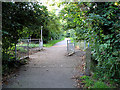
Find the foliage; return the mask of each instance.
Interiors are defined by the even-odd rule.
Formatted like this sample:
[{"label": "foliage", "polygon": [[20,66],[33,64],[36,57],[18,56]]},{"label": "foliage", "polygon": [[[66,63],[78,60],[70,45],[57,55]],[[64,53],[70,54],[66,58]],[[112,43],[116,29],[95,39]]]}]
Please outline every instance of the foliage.
[{"label": "foliage", "polygon": [[[78,79],[82,82],[80,83],[84,83],[84,88],[113,88],[113,86],[109,85],[109,86],[105,83],[100,80],[96,80],[88,76],[85,75],[81,77]],[[114,86],[114,88],[115,88],[115,87]]]},{"label": "foliage", "polygon": [[4,51],[11,47],[15,44],[16,44],[18,39],[26,37],[26,36],[29,37],[31,36],[33,38],[40,38],[40,34],[41,26],[43,26],[43,38],[44,42],[47,42],[52,38],[57,40],[61,33],[59,26],[59,21],[55,15],[56,14],[49,14],[46,7],[41,5],[38,4],[40,3],[34,2],[35,3],[25,2],[14,2],[16,3],[10,2],[6,2],[8,3],[2,3],[3,11],[2,9],[3,23],[2,21],[3,25],[3,49]]},{"label": "foliage", "polygon": [[[95,72],[98,72],[98,75],[102,77],[101,78],[109,79],[113,79],[113,80],[118,82],[120,78],[120,69],[119,71],[120,65],[120,47],[119,43],[120,35],[120,9],[120,4],[119,4],[120,2],[117,2],[117,4],[113,2],[94,2],[90,3],[80,2],[71,2],[73,3],[66,4],[64,9],[61,12],[61,18],[66,21],[67,24],[65,24],[64,28],[68,26],[70,27],[65,29],[69,29],[70,28],[75,30],[76,32],[75,34],[77,38],[75,39],[78,40],[85,40],[90,42],[91,49],[93,53],[92,56],[93,60],[96,61],[97,61],[96,70]],[[72,25],[71,22],[74,22]],[[69,26],[69,24],[71,25],[73,26]],[[71,21],[69,20],[72,19]]]},{"label": "foliage", "polygon": [[42,45],[45,47],[50,47],[57,43],[58,42],[62,41],[63,40],[65,39],[63,38],[62,38],[58,40],[52,40],[45,44]]},{"label": "foliage", "polygon": [[[48,30],[49,34],[47,33],[45,34],[48,34],[48,37],[46,41],[50,40],[52,40],[50,39],[55,40],[63,38],[60,36],[62,36],[62,32],[60,23],[60,19],[55,15],[55,12],[51,12],[53,11],[49,12],[49,21],[46,27],[46,24],[44,27],[48,29],[49,31]],[[44,34],[43,37],[45,36]],[[43,30],[43,32],[44,32],[44,31]]]},{"label": "foliage", "polygon": [[95,5],[97,4],[97,7],[87,13],[91,13],[93,14],[89,14],[89,20],[92,27],[92,28],[88,29],[90,30],[88,31],[93,33],[89,35],[89,40],[92,44],[93,43],[90,47],[94,49],[94,53],[93,56],[98,62],[97,68],[99,68],[105,78],[106,77],[117,79],[119,80],[120,78],[120,70],[117,68],[120,68],[119,53],[119,46],[120,30],[119,31],[120,25],[119,20],[119,16],[120,10],[119,12],[119,7],[115,6],[114,3],[94,3],[90,8]]},{"label": "foliage", "polygon": [[17,51],[19,51],[23,53],[27,53],[29,51],[23,47],[17,47]]},{"label": "foliage", "polygon": [[[10,68],[10,66],[15,65],[17,61],[15,61],[15,47],[18,41],[18,39],[23,38],[23,36],[29,36],[30,32],[32,33],[32,29],[34,31],[36,30],[32,28],[34,27],[35,28],[39,28],[35,26],[41,25],[40,24],[38,19],[42,16],[42,13],[40,12],[44,12],[46,11],[42,11],[46,9],[45,8],[44,6],[38,6],[38,4],[36,3],[22,2],[24,3],[18,2],[3,2],[2,5],[2,32],[3,30],[2,37],[2,61],[3,67],[6,67],[4,68],[3,69],[3,73],[5,72],[7,68]],[[44,13],[43,14],[44,17]],[[41,7],[41,10],[40,9]]]},{"label": "foliage", "polygon": [[99,81],[95,83],[92,88],[110,88],[106,85],[105,84],[105,83]]},{"label": "foliage", "polygon": [[[22,39],[27,38],[40,38],[41,30],[41,26],[43,26],[43,39],[44,43],[48,43],[47,42],[52,39],[50,38],[55,39],[60,39],[62,34],[61,30],[60,29],[59,20],[56,15],[52,13],[52,14],[49,13],[46,6],[44,6],[37,2],[3,2],[2,5],[2,33],[2,55],[3,65],[11,63],[13,61],[15,61],[15,47],[18,42],[18,40],[22,38]],[[20,48],[18,49],[24,52],[25,51],[21,48]],[[31,47],[36,47],[32,45]]]}]

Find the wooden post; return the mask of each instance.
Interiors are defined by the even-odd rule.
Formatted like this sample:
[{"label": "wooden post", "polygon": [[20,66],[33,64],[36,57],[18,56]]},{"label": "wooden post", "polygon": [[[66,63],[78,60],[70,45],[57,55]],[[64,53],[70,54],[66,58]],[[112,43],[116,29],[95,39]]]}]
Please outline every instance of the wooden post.
[{"label": "wooden post", "polygon": [[90,74],[91,61],[91,49],[88,47],[86,50],[86,59],[85,57],[86,62],[85,73],[88,77]]}]

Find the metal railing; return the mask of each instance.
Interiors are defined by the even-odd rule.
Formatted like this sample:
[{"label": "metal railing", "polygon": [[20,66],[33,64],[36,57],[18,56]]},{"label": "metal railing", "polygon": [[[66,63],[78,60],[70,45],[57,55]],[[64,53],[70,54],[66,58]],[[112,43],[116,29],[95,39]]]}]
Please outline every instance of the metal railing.
[{"label": "metal railing", "polygon": [[20,39],[17,44],[15,48],[15,51],[16,59],[20,59],[29,57],[29,40],[27,39]]},{"label": "metal railing", "polygon": [[67,50],[68,54],[71,54],[75,52],[75,45],[74,41],[68,40],[67,41]]},{"label": "metal railing", "polygon": [[43,50],[43,41],[42,41],[39,39],[20,39],[17,44],[15,48],[15,55],[16,59],[19,59],[28,58],[30,54],[34,53],[41,50],[42,48]]},{"label": "metal railing", "polygon": [[91,71],[90,73],[91,67],[91,49],[89,45],[89,42],[87,42],[84,40],[71,42],[71,40],[67,40],[67,47],[68,55],[70,53],[74,53],[75,51],[75,49],[79,49],[83,51],[85,51],[86,55],[85,53],[85,73],[86,75],[90,75]]},{"label": "metal railing", "polygon": [[84,41],[86,40],[83,40],[79,41],[75,41],[75,48],[83,50],[83,51],[87,49],[86,48],[90,47],[89,46],[89,42]]}]

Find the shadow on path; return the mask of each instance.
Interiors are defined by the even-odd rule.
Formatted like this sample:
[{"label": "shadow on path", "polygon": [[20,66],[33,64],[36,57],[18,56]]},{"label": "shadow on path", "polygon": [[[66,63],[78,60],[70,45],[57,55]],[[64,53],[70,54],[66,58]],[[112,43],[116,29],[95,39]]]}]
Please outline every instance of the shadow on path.
[{"label": "shadow on path", "polygon": [[75,82],[72,78],[72,76],[76,74],[76,70],[75,69],[78,64],[82,64],[82,60],[80,56],[79,55],[67,56],[66,40],[59,42],[53,46],[49,48],[45,48],[45,50],[34,54],[32,55],[30,55],[30,60],[29,64],[27,64],[21,67],[19,71],[15,74],[17,74],[17,76],[10,79],[8,85],[5,85],[2,87],[7,88],[75,88]]}]

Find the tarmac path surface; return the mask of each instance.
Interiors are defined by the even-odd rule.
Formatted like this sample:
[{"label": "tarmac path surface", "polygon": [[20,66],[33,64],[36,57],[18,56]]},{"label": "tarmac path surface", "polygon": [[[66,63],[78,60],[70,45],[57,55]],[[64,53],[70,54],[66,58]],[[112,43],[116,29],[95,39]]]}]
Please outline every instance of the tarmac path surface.
[{"label": "tarmac path surface", "polygon": [[76,71],[75,69],[78,64],[80,64],[82,59],[79,57],[75,55],[69,56],[67,56],[67,51],[66,40],[59,42],[53,46],[48,48],[44,48],[45,50],[35,53],[31,55],[30,56],[30,60],[28,64],[22,66],[18,72],[16,73],[16,77],[14,77],[9,80],[7,85],[3,85],[3,88],[77,88],[74,85],[76,84],[72,77],[73,76],[75,75]]}]

